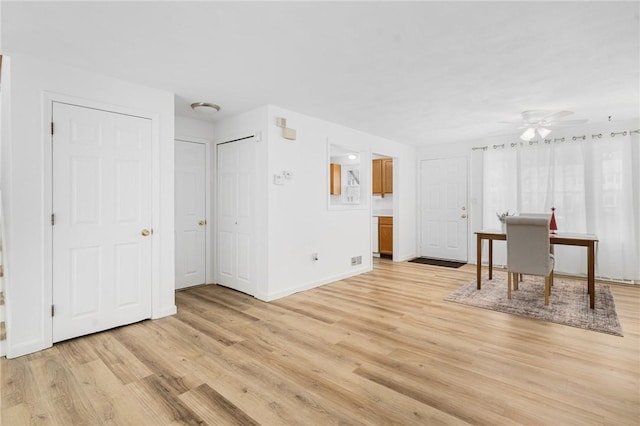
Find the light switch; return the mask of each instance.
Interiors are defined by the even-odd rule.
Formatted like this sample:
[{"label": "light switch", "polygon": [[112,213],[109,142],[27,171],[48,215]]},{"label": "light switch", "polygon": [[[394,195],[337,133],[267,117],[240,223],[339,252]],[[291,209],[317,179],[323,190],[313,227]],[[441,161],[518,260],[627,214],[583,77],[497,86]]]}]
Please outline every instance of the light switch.
[{"label": "light switch", "polygon": [[284,185],[285,183],[285,179],[284,175],[280,174],[276,174],[275,176],[274,174],[274,184],[277,185]]}]

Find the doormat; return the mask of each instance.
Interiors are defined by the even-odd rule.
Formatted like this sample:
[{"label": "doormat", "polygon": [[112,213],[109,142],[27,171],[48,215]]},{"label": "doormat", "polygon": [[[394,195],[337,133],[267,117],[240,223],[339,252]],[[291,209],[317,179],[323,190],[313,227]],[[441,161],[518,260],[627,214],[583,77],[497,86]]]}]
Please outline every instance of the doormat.
[{"label": "doormat", "polygon": [[448,296],[445,300],[472,306],[530,318],[619,336],[623,336],[622,329],[617,316],[614,300],[608,285],[599,283],[595,284],[595,309],[590,309],[588,302],[587,285],[585,281],[560,278],[554,278],[554,283],[550,297],[549,305],[544,305],[544,277],[525,275],[524,281],[519,284],[519,290],[513,291],[511,301],[507,297],[507,278],[506,273],[495,273],[491,281],[485,274],[482,278],[481,290],[477,290],[477,283],[475,279],[469,282]]},{"label": "doormat", "polygon": [[423,257],[419,257],[411,260],[408,262],[417,263],[438,266],[453,268],[459,268],[467,263],[466,262],[446,261],[448,260],[435,259]]}]

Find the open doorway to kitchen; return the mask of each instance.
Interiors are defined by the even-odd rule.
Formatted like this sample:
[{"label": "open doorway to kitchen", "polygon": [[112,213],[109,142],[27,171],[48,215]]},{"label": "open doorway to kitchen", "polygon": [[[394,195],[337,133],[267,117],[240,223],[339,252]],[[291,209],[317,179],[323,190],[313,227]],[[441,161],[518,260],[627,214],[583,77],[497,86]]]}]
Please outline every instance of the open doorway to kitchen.
[{"label": "open doorway to kitchen", "polygon": [[394,225],[394,173],[395,161],[393,157],[384,154],[372,153],[372,181],[371,208],[372,216],[371,220],[372,248],[372,253],[374,257],[382,257],[393,259],[395,235],[393,231]]}]

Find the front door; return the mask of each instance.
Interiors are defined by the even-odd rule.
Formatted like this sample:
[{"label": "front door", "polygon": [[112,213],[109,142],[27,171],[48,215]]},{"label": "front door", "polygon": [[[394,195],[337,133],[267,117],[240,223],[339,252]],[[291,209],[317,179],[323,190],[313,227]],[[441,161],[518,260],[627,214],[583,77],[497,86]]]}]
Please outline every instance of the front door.
[{"label": "front door", "polygon": [[421,161],[421,256],[427,257],[467,262],[467,228],[468,218],[467,195],[467,160],[463,157],[445,159],[425,160]]},{"label": "front door", "polygon": [[62,103],[53,102],[52,117],[55,129],[52,139],[52,206],[53,270],[52,274],[53,312],[53,342],[59,341],[135,322],[151,317],[151,256],[152,252],[151,177],[151,120],[138,117]]},{"label": "front door", "polygon": [[176,288],[178,289],[201,284],[205,284],[206,252],[206,209],[205,205],[206,197],[205,190],[206,168],[206,145],[203,143],[175,140],[175,230],[176,234],[175,251]]},{"label": "front door", "polygon": [[218,247],[217,251],[218,265],[218,283],[254,296],[257,291],[255,278],[253,274],[254,255],[255,251],[253,223],[254,217],[255,179],[255,159],[256,143],[254,137],[217,145],[217,169],[218,195],[217,199],[218,223]]}]

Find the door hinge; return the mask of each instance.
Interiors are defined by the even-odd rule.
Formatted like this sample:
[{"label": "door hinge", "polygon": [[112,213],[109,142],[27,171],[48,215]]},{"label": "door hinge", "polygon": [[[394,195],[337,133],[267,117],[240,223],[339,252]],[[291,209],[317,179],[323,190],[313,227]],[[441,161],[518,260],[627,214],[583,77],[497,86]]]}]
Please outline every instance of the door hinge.
[{"label": "door hinge", "polygon": [[54,317],[55,311],[54,305],[51,305],[51,316]]},{"label": "door hinge", "polygon": [[51,215],[51,225],[53,226],[55,223],[55,217],[53,213]]},{"label": "door hinge", "polygon": [[54,133],[54,122],[52,122],[50,123],[51,135],[55,134]]}]

